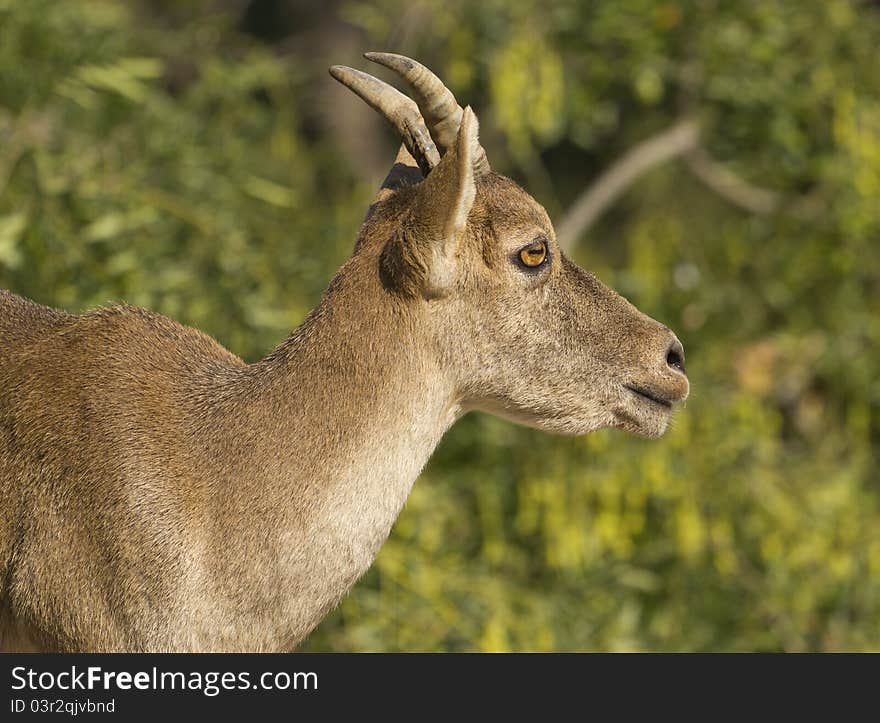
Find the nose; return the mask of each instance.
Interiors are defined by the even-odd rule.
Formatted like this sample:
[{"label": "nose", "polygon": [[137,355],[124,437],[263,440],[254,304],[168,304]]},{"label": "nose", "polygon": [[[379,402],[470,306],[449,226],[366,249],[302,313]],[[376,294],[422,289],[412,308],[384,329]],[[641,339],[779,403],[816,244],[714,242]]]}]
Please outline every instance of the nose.
[{"label": "nose", "polygon": [[667,349],[666,356],[666,363],[669,368],[686,376],[685,365],[685,358],[683,346],[677,338],[673,337]]}]

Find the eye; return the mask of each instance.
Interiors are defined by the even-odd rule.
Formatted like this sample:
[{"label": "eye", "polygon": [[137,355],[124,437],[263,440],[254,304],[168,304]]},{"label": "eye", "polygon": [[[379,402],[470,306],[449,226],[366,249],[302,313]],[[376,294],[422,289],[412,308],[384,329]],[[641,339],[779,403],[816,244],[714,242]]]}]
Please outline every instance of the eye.
[{"label": "eye", "polygon": [[548,251],[547,242],[541,238],[521,249],[518,253],[518,257],[520,261],[525,267],[532,268],[536,268],[542,265],[546,260],[548,256]]}]

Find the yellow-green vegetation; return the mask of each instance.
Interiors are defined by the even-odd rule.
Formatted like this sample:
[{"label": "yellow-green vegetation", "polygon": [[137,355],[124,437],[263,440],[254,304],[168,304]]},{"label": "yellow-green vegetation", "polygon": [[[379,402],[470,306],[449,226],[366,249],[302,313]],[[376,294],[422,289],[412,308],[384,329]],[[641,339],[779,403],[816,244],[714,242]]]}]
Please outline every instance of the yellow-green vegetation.
[{"label": "yellow-green vegetation", "polygon": [[[449,433],[427,468],[374,567],[304,646],[309,650],[778,650],[880,649],[880,94],[880,5],[861,1],[535,0],[431,3],[396,0],[330,2],[319,8],[294,2],[0,0],[0,285],[44,303],[79,310],[121,299],[151,308],[207,331],[249,361],[263,355],[300,322],[349,251],[378,179],[377,169],[360,162],[332,117],[356,112],[357,99],[330,91],[329,63],[358,63],[357,53],[368,48],[405,52],[437,70],[481,117],[483,140],[494,167],[524,183],[559,221],[581,192],[629,149],[688,115],[699,122],[701,154],[747,195],[731,195],[680,157],[645,173],[576,243],[572,256],[653,316],[678,331],[687,351],[692,396],[663,440],[647,441],[608,431],[577,439],[559,438],[475,414]],[[390,132],[364,123],[364,148],[392,162],[394,145]]]}]

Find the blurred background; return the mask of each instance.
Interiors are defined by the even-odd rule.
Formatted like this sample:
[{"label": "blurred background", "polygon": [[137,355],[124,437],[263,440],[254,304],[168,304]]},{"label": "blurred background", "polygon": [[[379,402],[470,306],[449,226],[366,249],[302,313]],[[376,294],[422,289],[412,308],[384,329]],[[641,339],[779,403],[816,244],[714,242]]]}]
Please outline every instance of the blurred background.
[{"label": "blurred background", "polygon": [[340,62],[391,78],[359,57],[367,49],[403,52],[432,67],[481,118],[482,140],[494,168],[516,179],[546,206],[571,256],[646,312],[678,331],[687,351],[693,394],[662,441],[646,441],[608,430],[582,438],[559,438],[477,414],[461,420],[439,447],[372,569],[304,645],[304,650],[880,650],[880,362],[880,3],[854,0],[481,0],[323,0],[0,0],[0,285],[46,304],[79,311],[120,299],[151,308],[208,332],[250,362],[269,352],[303,319],[350,250],[367,205],[393,158],[397,141],[378,116],[328,76],[326,66]]}]

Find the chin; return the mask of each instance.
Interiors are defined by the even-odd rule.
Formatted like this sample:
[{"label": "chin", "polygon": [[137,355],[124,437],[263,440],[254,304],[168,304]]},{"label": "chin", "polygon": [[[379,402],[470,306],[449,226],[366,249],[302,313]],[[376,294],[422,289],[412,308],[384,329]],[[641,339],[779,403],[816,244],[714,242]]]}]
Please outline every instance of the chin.
[{"label": "chin", "polygon": [[615,428],[649,439],[655,439],[659,438],[666,432],[672,415],[668,413],[666,415],[649,418],[636,419],[628,416],[620,415],[612,426]]},{"label": "chin", "polygon": [[675,406],[673,402],[647,395],[643,393],[634,393],[630,392],[621,395],[613,406],[614,428],[629,432],[645,438],[656,439],[662,436],[668,428]]}]

